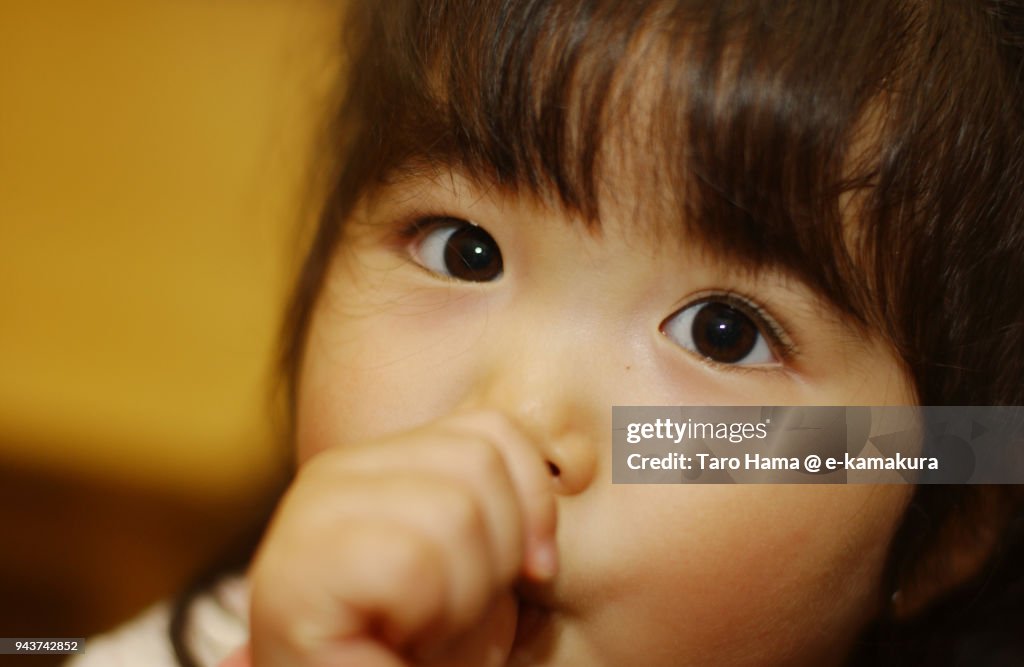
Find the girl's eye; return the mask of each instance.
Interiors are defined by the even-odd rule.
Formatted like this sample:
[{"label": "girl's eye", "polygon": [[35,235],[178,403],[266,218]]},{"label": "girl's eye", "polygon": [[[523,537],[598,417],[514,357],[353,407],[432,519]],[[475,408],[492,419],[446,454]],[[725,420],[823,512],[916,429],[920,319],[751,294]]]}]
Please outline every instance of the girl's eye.
[{"label": "girl's eye", "polygon": [[413,257],[424,267],[432,272],[459,280],[474,282],[487,282],[497,280],[503,273],[503,262],[501,252],[494,238],[483,228],[461,220],[450,219],[436,224],[425,232],[413,248]]},{"label": "girl's eye", "polygon": [[661,326],[661,331],[680,346],[712,361],[723,364],[768,365],[778,362],[758,324],[740,308],[724,301],[706,300],[687,307],[670,316]]}]

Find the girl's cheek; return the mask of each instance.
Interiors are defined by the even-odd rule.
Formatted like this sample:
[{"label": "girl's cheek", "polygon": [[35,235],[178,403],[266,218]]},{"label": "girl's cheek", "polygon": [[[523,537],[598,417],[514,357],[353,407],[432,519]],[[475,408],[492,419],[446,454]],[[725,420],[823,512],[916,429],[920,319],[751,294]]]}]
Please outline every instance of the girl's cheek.
[{"label": "girl's cheek", "polygon": [[889,539],[909,492],[897,486],[878,491],[864,487],[640,486],[617,493],[605,503],[603,521],[584,521],[595,529],[575,531],[573,551],[581,555],[579,581],[600,582],[600,593],[590,592],[590,640],[612,654],[622,650],[625,636],[652,637],[651,655],[683,650],[687,659],[667,664],[792,664],[795,655],[815,656],[824,661],[844,638],[851,639],[874,609],[879,591],[879,580]]},{"label": "girl's cheek", "polygon": [[296,434],[299,463],[320,450],[408,429],[447,414],[457,406],[474,370],[472,348],[480,343],[482,318],[474,313],[488,307],[481,298],[456,298],[448,289],[436,288],[392,294],[388,289],[336,290],[316,312],[307,344],[298,395]]}]

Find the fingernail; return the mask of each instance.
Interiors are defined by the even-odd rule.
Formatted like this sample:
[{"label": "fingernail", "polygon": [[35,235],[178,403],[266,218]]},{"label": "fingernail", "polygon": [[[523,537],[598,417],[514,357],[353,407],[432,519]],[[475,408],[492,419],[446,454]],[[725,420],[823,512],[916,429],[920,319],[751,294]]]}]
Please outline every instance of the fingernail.
[{"label": "fingernail", "polygon": [[546,540],[535,545],[531,553],[531,574],[538,579],[544,580],[552,578],[557,573],[558,565],[558,557],[556,548],[553,542]]}]

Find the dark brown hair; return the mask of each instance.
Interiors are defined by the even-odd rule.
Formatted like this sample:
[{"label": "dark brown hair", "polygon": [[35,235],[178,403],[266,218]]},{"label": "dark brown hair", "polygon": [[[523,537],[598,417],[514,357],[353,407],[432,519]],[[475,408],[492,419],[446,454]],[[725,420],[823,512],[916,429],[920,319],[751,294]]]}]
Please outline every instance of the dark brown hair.
[{"label": "dark brown hair", "polygon": [[[648,184],[659,217],[702,239],[713,251],[752,268],[775,266],[806,282],[856,326],[883,336],[898,354],[922,405],[1024,405],[1024,209],[1024,10],[1010,2],[882,0],[361,0],[349,4],[344,37],[348,82],[325,147],[336,157],[337,167],[311,248],[296,285],[284,333],[282,363],[293,407],[309,321],[342,226],[359,199],[397,174],[450,167],[489,186],[537,196],[599,227],[610,153],[624,151],[635,182]],[[980,552],[991,553],[1010,508],[1011,489],[964,487],[919,487],[909,518],[895,539],[892,584],[910,591],[918,579],[941,568],[942,545],[977,536]]]}]

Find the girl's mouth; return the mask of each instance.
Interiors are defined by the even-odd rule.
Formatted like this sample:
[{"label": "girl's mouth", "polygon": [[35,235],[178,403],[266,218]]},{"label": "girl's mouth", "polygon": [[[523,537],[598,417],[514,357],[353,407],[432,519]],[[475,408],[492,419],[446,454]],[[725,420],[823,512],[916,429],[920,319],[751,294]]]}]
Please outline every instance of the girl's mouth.
[{"label": "girl's mouth", "polygon": [[550,611],[545,607],[533,601],[520,597],[518,601],[518,607],[516,628],[514,642],[514,647],[522,647],[534,643],[550,616]]},{"label": "girl's mouth", "polygon": [[549,596],[550,591],[544,590],[529,582],[521,582],[515,588],[517,606],[516,625],[511,654],[507,663],[508,667],[522,667],[533,666],[543,662],[552,651],[553,631],[553,618],[555,611]]}]

